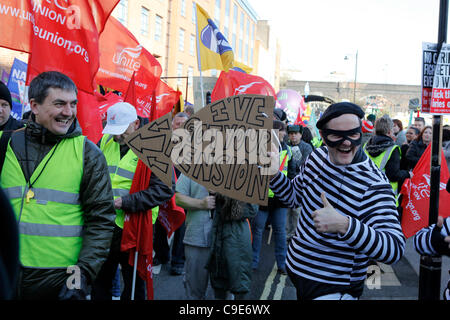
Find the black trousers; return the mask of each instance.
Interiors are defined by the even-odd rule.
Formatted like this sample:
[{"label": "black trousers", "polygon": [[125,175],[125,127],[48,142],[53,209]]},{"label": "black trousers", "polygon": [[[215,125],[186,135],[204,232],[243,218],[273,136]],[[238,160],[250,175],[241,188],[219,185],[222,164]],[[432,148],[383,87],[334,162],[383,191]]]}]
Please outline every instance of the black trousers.
[{"label": "black trousers", "polygon": [[[129,265],[129,252],[120,252],[120,246],[122,235],[122,229],[115,225],[109,256],[103,265],[92,286],[91,297],[92,300],[112,300],[112,285],[118,265],[120,264],[124,286],[121,297],[121,300],[131,300],[132,283],[133,275],[133,267]],[[135,297],[134,295],[135,300],[145,300],[146,295],[145,288],[145,281],[140,278],[136,272]]]},{"label": "black trousers", "polygon": [[186,227],[184,222],[174,233],[171,255],[170,254],[170,248],[168,242],[166,229],[162,225],[157,219],[155,223],[154,247],[155,255],[155,259],[157,259],[162,263],[166,263],[171,261],[171,267],[184,267],[185,258],[184,253],[184,246],[183,241]]}]

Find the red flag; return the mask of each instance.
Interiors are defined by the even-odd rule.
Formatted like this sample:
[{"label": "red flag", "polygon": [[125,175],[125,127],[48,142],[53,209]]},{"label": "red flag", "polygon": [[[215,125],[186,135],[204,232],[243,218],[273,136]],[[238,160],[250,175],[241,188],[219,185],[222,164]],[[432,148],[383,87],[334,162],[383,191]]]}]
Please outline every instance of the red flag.
[{"label": "red flag", "polygon": [[[55,70],[64,73],[74,81],[79,89],[88,92],[94,92],[94,77],[99,66],[99,36],[110,14],[119,0],[107,0],[103,1],[91,0],[72,0],[68,3],[59,1],[33,1],[29,0],[26,9],[32,11],[21,12],[15,26],[19,28],[31,28],[30,39],[21,39],[21,41],[30,41],[27,77],[27,84],[37,75],[41,72]],[[22,15],[32,13],[33,24],[28,21],[22,25]],[[27,35],[26,30],[20,36]]]},{"label": "red flag", "polygon": [[303,119],[302,121],[303,117],[301,113],[301,111],[299,111],[296,119],[294,123],[294,125],[299,125],[306,126],[303,121]]},{"label": "red flag", "polygon": [[303,96],[301,96],[300,103],[300,107],[297,114],[297,117],[294,123],[295,125],[299,125],[306,126],[304,122],[303,121],[303,115],[306,109],[306,107]]},{"label": "red flag", "polygon": [[[171,237],[172,233],[178,229],[182,225],[185,220],[185,213],[184,209],[176,205],[175,194],[170,200],[159,206],[158,219],[167,232],[167,237]],[[177,180],[176,175],[174,171],[175,183]]]},{"label": "red flag", "polygon": [[[153,234],[152,211],[151,209],[145,212],[125,213],[124,223],[121,244],[121,251],[129,251],[129,265],[134,266],[135,253],[138,252],[137,269],[137,273],[146,283],[148,300],[153,300],[152,258],[153,248]],[[151,170],[139,159],[130,190],[130,194],[147,189],[150,181]]]},{"label": "red flag", "polygon": [[[181,93],[179,91],[175,91],[164,82],[159,79],[155,91],[156,111],[154,119],[156,119],[172,111],[173,108],[178,101],[180,97]],[[145,117],[153,117],[151,113],[151,108],[153,99],[151,95],[147,95],[143,96],[138,96],[136,100],[136,105],[135,105],[138,115]]]},{"label": "red flag", "polygon": [[122,97],[112,92],[109,92],[102,96],[103,100],[99,106],[99,111],[102,121],[106,120],[106,113],[109,108],[110,107],[115,104],[115,103],[124,101]]},{"label": "red flag", "polygon": [[129,85],[126,93],[124,99],[124,101],[129,103],[134,106],[136,106],[136,97],[135,78],[135,72],[133,72],[133,74],[129,83]]},{"label": "red flag", "polygon": [[222,71],[211,94],[211,101],[213,102],[230,96],[242,94],[256,94],[273,96],[276,100],[276,94],[274,88],[265,79],[261,77],[240,72],[239,71],[229,70],[228,72]]},{"label": "red flag", "polygon": [[127,91],[131,77],[135,74],[136,97],[141,97],[147,95],[152,89],[156,87],[162,72],[162,68],[158,60],[140,44],[133,34],[114,17],[110,17],[100,38],[101,57],[98,72],[95,78],[97,83],[102,85],[124,93]]},{"label": "red flag", "polygon": [[88,136],[86,137],[96,144],[102,136],[102,121],[99,109],[99,105],[104,101],[104,97],[100,94],[96,93],[92,94],[87,93],[79,89],[78,93],[77,118],[82,129],[83,135]]},{"label": "red flag", "polygon": [[[152,256],[153,252],[153,232],[152,209],[145,212],[131,213],[125,213],[124,225],[121,243],[121,251],[129,251],[129,265],[134,266],[135,253],[138,253],[137,271],[140,277],[146,281],[147,291],[147,300],[153,300]],[[150,181],[151,174],[151,170],[139,159],[130,190],[130,194],[147,189]],[[150,121],[156,120],[156,104],[153,103]]]},{"label": "red flag", "polygon": [[[401,194],[403,194],[403,199],[402,203],[403,211],[401,224],[405,237],[408,238],[416,234],[421,229],[428,226],[429,222],[430,175],[431,143],[423,154],[413,171],[414,176],[410,179],[406,179],[401,189]],[[441,154],[441,160],[439,204],[439,215],[445,217],[450,216],[450,211],[446,207],[450,201],[450,195],[446,190],[446,185],[450,175],[443,152]]]},{"label": "red flag", "polygon": [[32,21],[34,21],[34,16],[33,7],[30,1],[4,0],[0,3],[0,29],[2,32],[0,39],[0,47],[3,47],[28,53],[31,52],[31,36],[33,31],[32,26]]}]

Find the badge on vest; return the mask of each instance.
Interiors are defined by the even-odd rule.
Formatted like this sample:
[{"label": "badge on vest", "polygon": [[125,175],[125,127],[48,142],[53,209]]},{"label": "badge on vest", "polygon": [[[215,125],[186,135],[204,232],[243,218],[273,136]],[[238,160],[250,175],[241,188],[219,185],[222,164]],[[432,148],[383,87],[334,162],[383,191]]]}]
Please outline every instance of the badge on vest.
[{"label": "badge on vest", "polygon": [[29,203],[30,202],[30,198],[31,199],[35,196],[34,192],[30,189],[29,189],[26,195],[26,203]]}]

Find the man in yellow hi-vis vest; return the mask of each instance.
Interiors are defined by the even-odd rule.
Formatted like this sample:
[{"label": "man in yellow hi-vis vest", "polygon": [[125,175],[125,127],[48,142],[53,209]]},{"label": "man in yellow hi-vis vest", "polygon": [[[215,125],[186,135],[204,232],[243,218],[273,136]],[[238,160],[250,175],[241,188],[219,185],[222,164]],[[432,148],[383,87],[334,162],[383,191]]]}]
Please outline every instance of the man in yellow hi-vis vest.
[{"label": "man in yellow hi-vis vest", "polygon": [[[149,185],[147,189],[131,194],[130,190],[138,162],[138,158],[125,142],[127,137],[144,125],[144,119],[137,116],[136,109],[131,104],[124,102],[118,102],[109,108],[107,112],[107,123],[103,131],[104,135],[99,143],[101,149],[105,156],[110,176],[116,211],[115,227],[109,256],[102,267],[96,280],[93,285],[91,296],[93,300],[112,300],[111,292],[112,284],[119,263],[120,264],[124,283],[124,289],[120,300],[130,300],[132,287],[133,269],[128,262],[129,252],[121,252],[120,247],[124,222],[124,212],[131,213],[143,212],[151,209],[156,210],[159,205],[171,199],[174,194],[175,181],[172,189],[167,186],[157,177],[152,172]],[[135,300],[145,300],[145,282],[137,276],[135,291]]]},{"label": "man in yellow hi-vis vest", "polygon": [[25,128],[13,132],[8,143],[0,178],[0,184],[11,202],[19,227],[21,268],[17,290],[16,299],[86,299],[88,286],[95,278],[107,256],[111,241],[115,214],[111,186],[105,159],[97,146],[82,135],[81,129],[77,122],[77,88],[71,79],[62,73],[52,71],[39,74],[30,83],[28,94],[32,113]]},{"label": "man in yellow hi-vis vest", "polygon": [[[389,180],[395,194],[397,198],[404,180],[411,177],[409,171],[400,169],[401,151],[399,146],[394,143],[393,136],[393,122],[388,115],[385,115],[376,120],[374,127],[375,135],[365,144],[363,148],[365,152],[372,160],[382,172],[384,172]],[[397,201],[397,207],[399,205]]]}]

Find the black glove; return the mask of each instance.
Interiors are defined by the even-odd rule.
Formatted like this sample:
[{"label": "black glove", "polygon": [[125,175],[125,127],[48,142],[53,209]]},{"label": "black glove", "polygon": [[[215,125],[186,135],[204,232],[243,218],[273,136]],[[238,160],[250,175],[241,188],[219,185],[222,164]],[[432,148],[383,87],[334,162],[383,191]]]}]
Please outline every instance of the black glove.
[{"label": "black glove", "polygon": [[84,272],[80,268],[80,278],[79,289],[75,280],[75,284],[70,281],[69,277],[73,277],[76,275],[72,275],[68,277],[68,281],[66,281],[62,287],[60,292],[58,296],[59,300],[86,300],[88,293],[88,281],[87,277]]},{"label": "black glove", "polygon": [[441,233],[441,229],[443,228],[436,225],[435,225],[432,231],[431,236],[431,244],[433,248],[439,255],[443,255],[450,256],[450,252],[449,243],[445,242],[445,238]]}]

